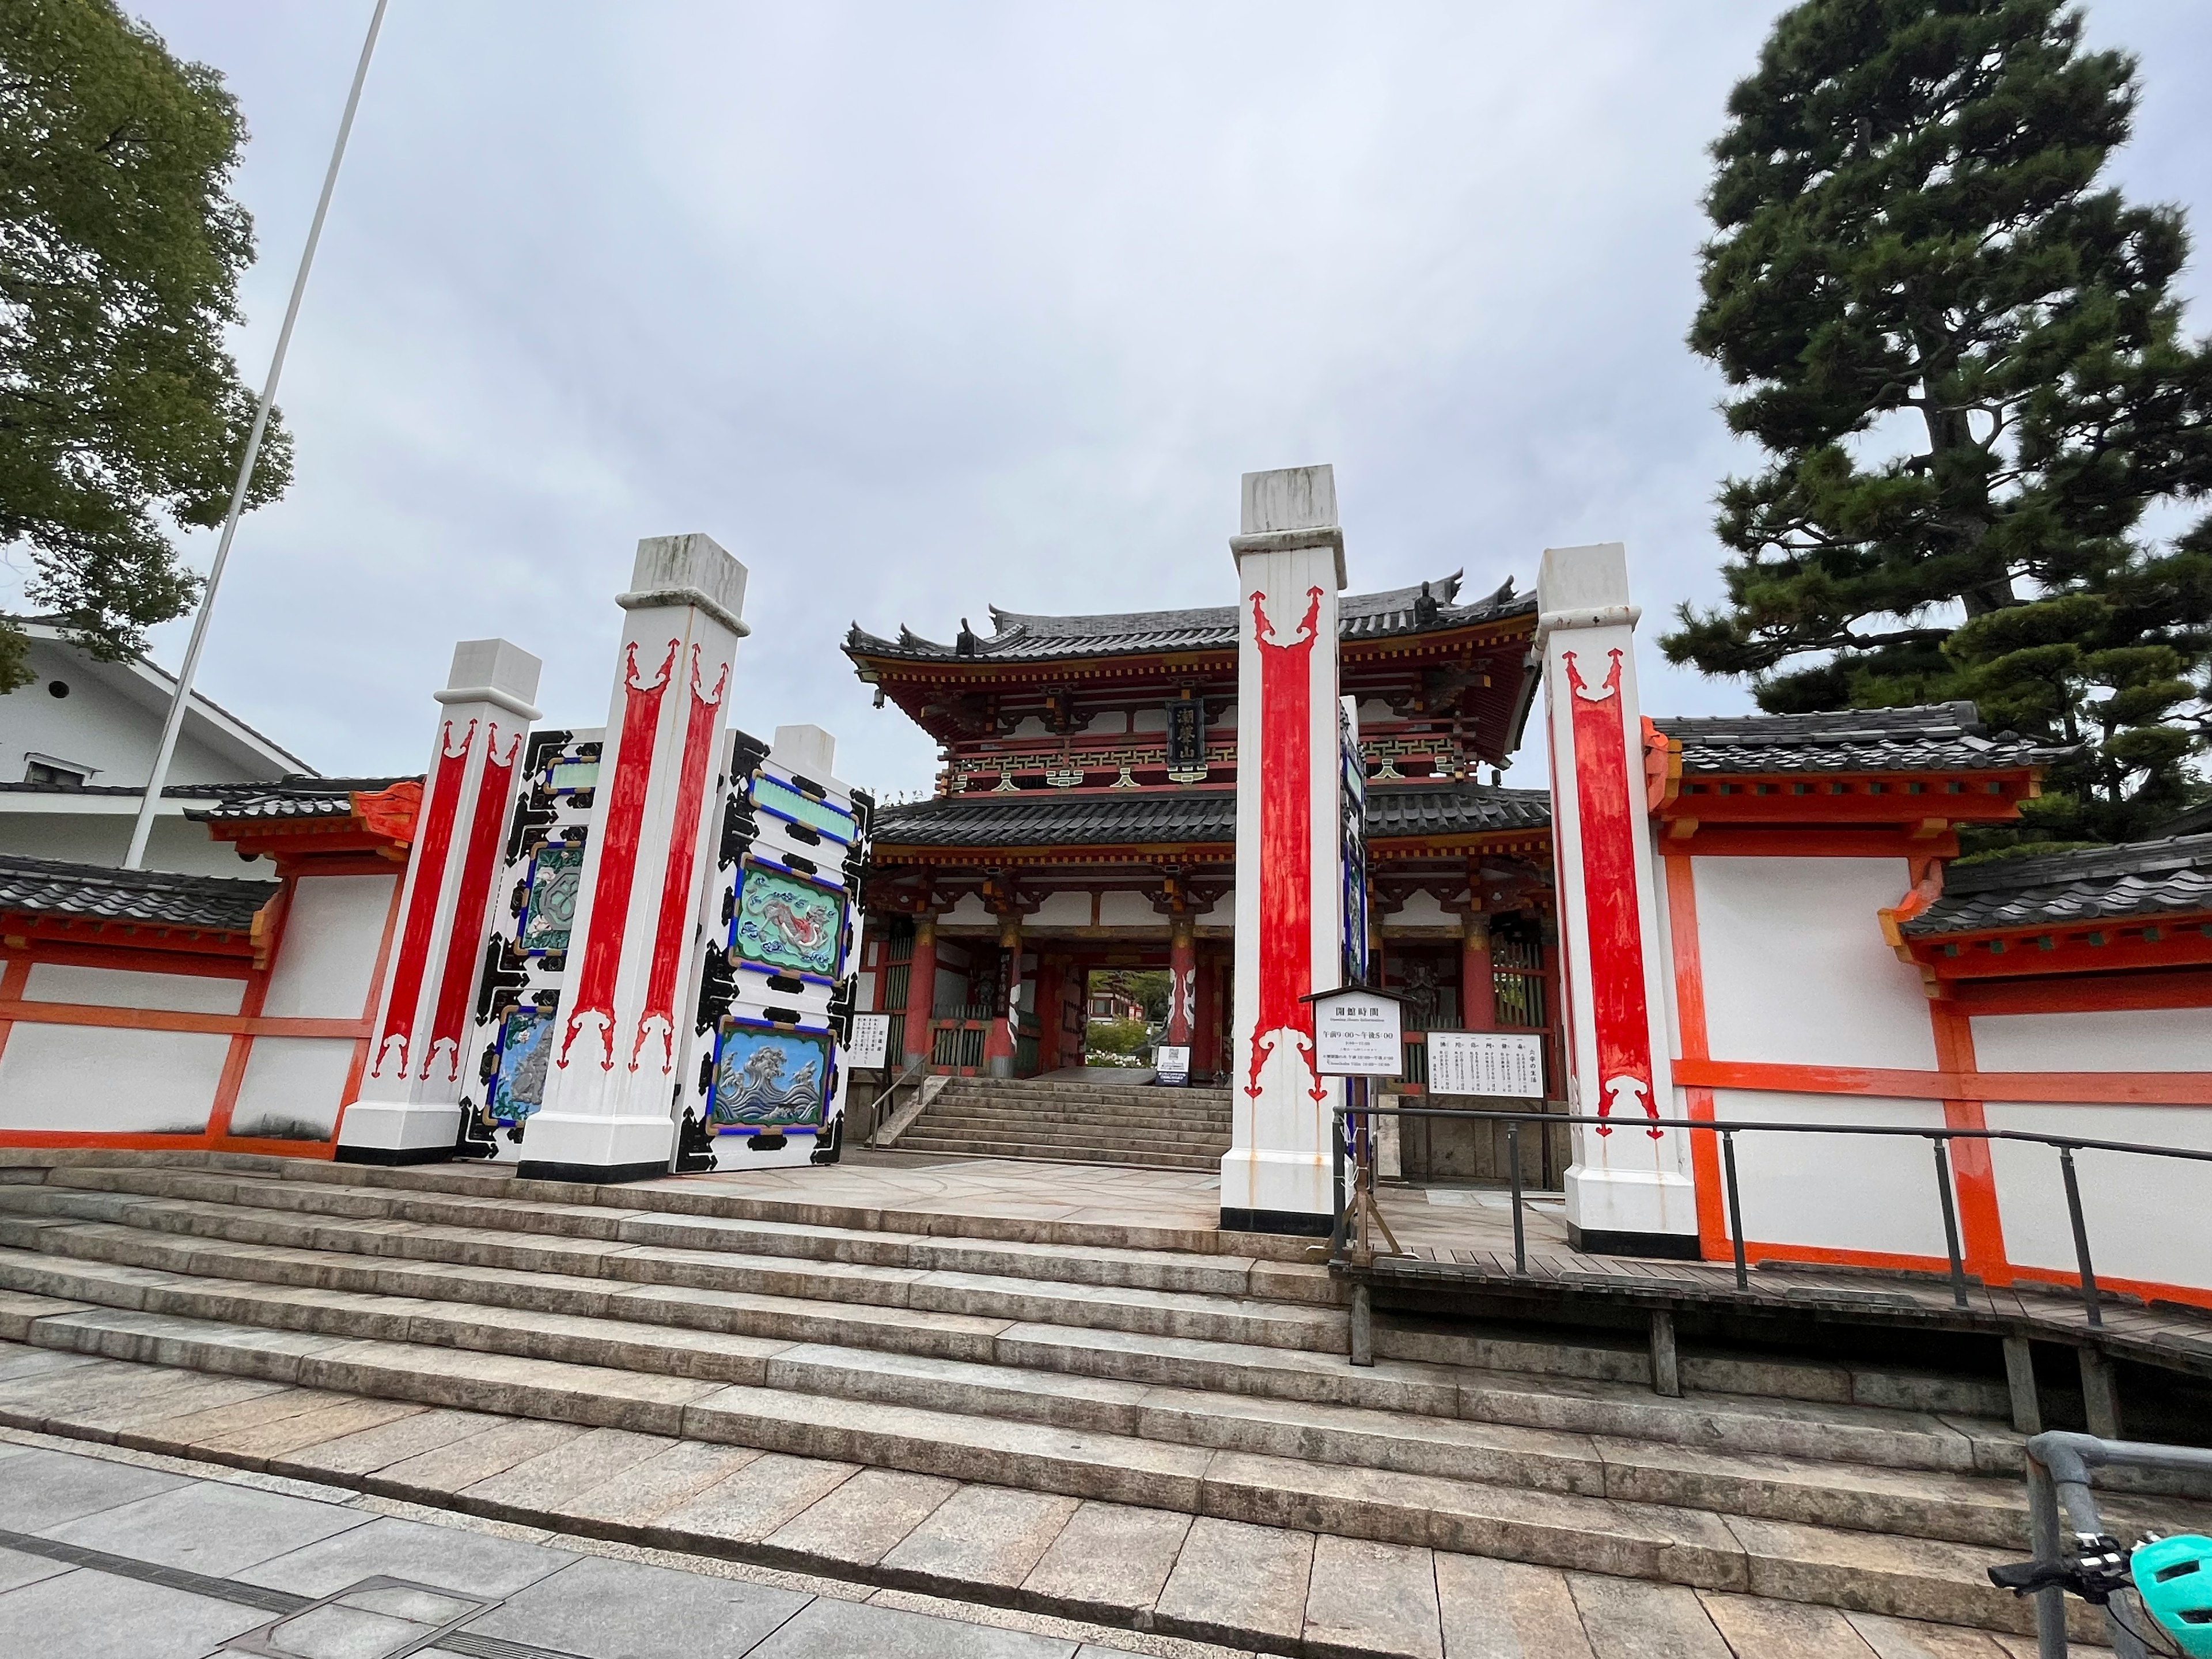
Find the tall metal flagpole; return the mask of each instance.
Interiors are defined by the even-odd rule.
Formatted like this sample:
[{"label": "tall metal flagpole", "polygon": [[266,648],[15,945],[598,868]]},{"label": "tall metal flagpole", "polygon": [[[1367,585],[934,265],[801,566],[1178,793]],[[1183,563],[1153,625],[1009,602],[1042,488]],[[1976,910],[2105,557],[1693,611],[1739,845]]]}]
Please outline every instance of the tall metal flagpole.
[{"label": "tall metal flagpole", "polygon": [[293,331],[388,0],[376,1],[331,158],[222,532],[123,866],[125,870],[140,868],[181,728],[218,590],[264,436]]}]

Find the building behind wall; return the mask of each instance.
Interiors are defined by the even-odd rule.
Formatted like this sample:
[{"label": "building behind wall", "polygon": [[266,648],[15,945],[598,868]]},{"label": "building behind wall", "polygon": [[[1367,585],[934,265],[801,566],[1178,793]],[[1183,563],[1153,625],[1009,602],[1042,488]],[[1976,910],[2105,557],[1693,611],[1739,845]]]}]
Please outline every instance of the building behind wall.
[{"label": "building behind wall", "polygon": [[[882,809],[878,823],[863,966],[862,1006],[894,1014],[907,1057],[939,1073],[1036,1076],[1082,1065],[1088,975],[1103,968],[1171,969],[1198,1079],[1226,1073],[1231,973],[1237,728],[1235,606],[1096,616],[1044,617],[992,611],[994,631],[939,644],[903,628],[892,638],[853,629],[844,647],[859,674],[940,744],[943,763],[933,799]],[[1367,778],[1366,837],[1372,922],[1385,982],[1407,996],[1408,1089],[1422,1086],[1425,1029],[1554,1029],[1548,803],[1543,793],[1491,783],[1517,745],[1536,684],[1528,660],[1536,606],[1509,580],[1486,597],[1464,602],[1456,574],[1416,587],[1344,598],[1340,627],[1342,691],[1356,708]]]},{"label": "building behind wall", "polygon": [[[31,683],[0,697],[0,853],[114,866],[122,861],[177,682],[144,656],[111,663],[90,655],[50,618],[12,619],[27,637]],[[306,763],[197,692],[190,701],[146,854],[149,868],[204,875],[272,877],[276,869],[264,860],[243,867],[228,847],[210,842],[191,818],[283,780],[304,785],[319,776]],[[381,787],[373,780],[332,783],[331,793]]]}]

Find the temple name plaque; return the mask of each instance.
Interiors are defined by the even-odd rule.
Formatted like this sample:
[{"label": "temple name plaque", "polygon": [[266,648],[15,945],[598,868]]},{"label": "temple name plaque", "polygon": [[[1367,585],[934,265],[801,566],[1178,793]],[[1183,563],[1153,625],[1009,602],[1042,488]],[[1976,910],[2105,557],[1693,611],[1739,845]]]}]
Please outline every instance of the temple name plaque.
[{"label": "temple name plaque", "polygon": [[1427,1034],[1428,1089],[1430,1095],[1497,1096],[1542,1099],[1543,1068],[1540,1037],[1534,1035],[1433,1031]]}]

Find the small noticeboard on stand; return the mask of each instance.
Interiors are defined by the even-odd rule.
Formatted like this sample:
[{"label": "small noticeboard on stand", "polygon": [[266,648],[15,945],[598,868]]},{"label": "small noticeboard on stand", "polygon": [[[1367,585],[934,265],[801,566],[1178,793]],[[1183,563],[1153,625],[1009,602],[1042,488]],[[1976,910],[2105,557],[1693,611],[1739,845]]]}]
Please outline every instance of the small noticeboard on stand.
[{"label": "small noticeboard on stand", "polygon": [[854,1017],[852,1042],[848,1053],[848,1064],[856,1069],[884,1069],[887,1065],[891,1016],[887,1013],[860,1013]]},{"label": "small noticeboard on stand", "polygon": [[1316,1076],[1396,1078],[1402,1074],[1403,1059],[1400,998],[1395,994],[1363,986],[1346,986],[1302,998],[1314,1007],[1316,1049],[1314,1066]]},{"label": "small noticeboard on stand", "polygon": [[1186,1086],[1189,1079],[1190,1049],[1188,1045],[1170,1046],[1163,1045],[1155,1049],[1155,1081],[1161,1085]]}]

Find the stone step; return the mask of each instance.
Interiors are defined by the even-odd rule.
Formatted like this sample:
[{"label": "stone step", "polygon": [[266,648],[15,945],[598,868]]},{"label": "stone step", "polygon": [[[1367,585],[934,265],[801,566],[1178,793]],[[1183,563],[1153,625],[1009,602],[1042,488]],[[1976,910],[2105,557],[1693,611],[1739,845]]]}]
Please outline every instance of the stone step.
[{"label": "stone step", "polygon": [[26,1339],[36,1346],[389,1399],[746,1446],[1024,1489],[1722,1590],[1755,1591],[1802,1602],[2021,1633],[2030,1629],[2027,1607],[1986,1583],[1985,1570],[2018,1550],[1717,1513],[1652,1501],[1512,1488],[1440,1475],[1359,1468],[823,1395],[389,1340],[307,1334],[144,1312],[100,1309],[27,1320]]},{"label": "stone step", "polygon": [[[42,1215],[25,1215],[15,1207],[38,1188],[0,1188],[0,1245],[187,1272],[200,1255],[253,1266],[253,1247],[398,1261],[476,1267],[523,1274],[546,1273],[664,1289],[769,1295],[849,1306],[892,1307],[1014,1322],[1059,1323],[1341,1352],[1349,1351],[1346,1316],[1336,1308],[1253,1297],[790,1257],[596,1241],[405,1222],[317,1218],[209,1204],[94,1194],[52,1194],[75,1201]],[[104,1208],[114,1218],[76,1219],[69,1213]]]},{"label": "stone step", "polygon": [[956,1135],[918,1134],[910,1131],[896,1142],[897,1150],[980,1158],[1002,1158],[1078,1164],[1118,1164],[1208,1173],[1218,1168],[1219,1154],[1164,1152],[1148,1147],[1104,1146],[1070,1147],[1015,1139],[981,1139]]},{"label": "stone step", "polygon": [[496,1321],[473,1316],[486,1328],[534,1316],[673,1327],[682,1332],[790,1345],[813,1344],[914,1358],[986,1364],[1059,1376],[1646,1441],[1719,1453],[1783,1456],[1904,1470],[2017,1472],[2020,1438],[1997,1424],[1872,1407],[1805,1404],[1711,1393],[1664,1400],[1636,1383],[1555,1379],[1387,1359],[1355,1369],[1339,1353],[1000,1320],[908,1308],[884,1308],[749,1292],[626,1284],[601,1278],[178,1239],[98,1224],[46,1223],[39,1227],[40,1250],[0,1249],[0,1290],[135,1308],[157,1307],[179,1279],[198,1281],[203,1297],[226,1291],[241,1299],[234,1308],[194,1304],[207,1316],[254,1322],[241,1309],[289,1306],[286,1296],[394,1298],[499,1310]]},{"label": "stone step", "polygon": [[[416,1220],[526,1232],[562,1229],[566,1237],[866,1262],[889,1266],[1334,1304],[1341,1290],[1320,1265],[1094,1246],[1085,1249],[705,1215],[684,1217],[391,1188],[352,1187],[195,1171],[137,1168],[62,1172],[88,1183],[83,1189],[0,1188],[0,1217],[15,1210],[121,1220],[131,1209],[92,1194],[130,1192],[366,1219]],[[1625,1335],[1589,1330],[1568,1340],[1557,1330],[1441,1325],[1386,1314],[1376,1322],[1378,1352],[1407,1362],[1460,1368],[1480,1378],[1503,1372],[1511,1383],[1496,1404],[1502,1420],[1528,1421],[1531,1411],[1595,1412],[1562,1395],[1529,1402],[1521,1397],[1547,1376],[1621,1383],[1631,1411],[1650,1400],[1646,1345]],[[1705,1392],[1873,1406],[2002,1419],[2008,1409],[2002,1386],[1991,1381],[1913,1373],[1900,1369],[1765,1357],[1751,1359],[1684,1351],[1680,1369],[1686,1386]],[[1227,1381],[1209,1377],[1193,1385],[1267,1391],[1285,1385],[1231,1371]],[[886,1334],[925,1352],[966,1352],[931,1346],[938,1332]],[[863,1305],[852,1314],[876,1331],[896,1316]],[[769,1295],[755,1311],[780,1317],[794,1298]],[[832,1311],[805,1304],[808,1340]],[[578,1281],[592,1300],[607,1294],[597,1273]],[[233,1262],[214,1270],[237,1276],[258,1265]],[[354,1267],[348,1275],[364,1285],[375,1272]],[[1322,1370],[1341,1378],[1346,1369],[1332,1358]],[[1102,1341],[1137,1335],[1099,1332]],[[58,1195],[82,1189],[84,1203]],[[1310,1398],[1301,1382],[1290,1393]]]},{"label": "stone step", "polygon": [[[181,1275],[77,1271],[51,1281],[76,1304],[156,1314],[220,1324],[449,1348],[774,1389],[798,1401],[812,1395],[1031,1423],[1176,1444],[1802,1522],[2008,1547],[2021,1534],[2025,1513],[2019,1480],[1859,1468],[1774,1455],[1753,1459],[1704,1449],[1464,1421],[1391,1410],[1249,1397],[817,1344],[781,1342],[602,1319],[520,1310],[489,1322],[473,1304],[252,1285]],[[2130,1517],[2171,1530],[2192,1518],[2178,1511]]]},{"label": "stone step", "polygon": [[1017,1110],[971,1111],[958,1105],[941,1110],[934,1103],[916,1120],[917,1123],[939,1123],[976,1130],[997,1129],[1077,1132],[1099,1135],[1133,1137],[1200,1132],[1226,1137],[1231,1129],[1229,1119],[1189,1118],[1165,1114],[1112,1117],[1086,1114],[1034,1114]]},{"label": "stone step", "polygon": [[1234,1103],[1235,1091],[1225,1088],[1193,1088],[1146,1085],[1116,1085],[1058,1083],[1024,1079],[956,1078],[947,1084],[943,1094],[975,1096],[998,1099],[1152,1103],[1165,1099],[1183,1100],[1225,1108]]},{"label": "stone step", "polygon": [[1128,1099],[1091,1099],[1047,1095],[1011,1097],[985,1092],[945,1090],[933,1101],[929,1109],[1026,1114],[1036,1116],[1109,1117],[1155,1120],[1164,1117],[1228,1120],[1233,1115],[1233,1106],[1226,1097],[1218,1101],[1193,1097],[1177,1091],[1162,1091]]},{"label": "stone step", "polygon": [[[180,1172],[119,1171],[94,1190],[364,1220],[386,1219],[690,1249],[1182,1291],[1336,1303],[1345,1297],[1323,1266],[1178,1251],[1095,1246],[1074,1252],[1059,1245],[708,1215],[688,1216],[380,1188],[299,1185]],[[70,1200],[0,1196],[0,1212],[65,1214],[82,1219],[124,1219],[132,1206],[70,1206]]]}]

